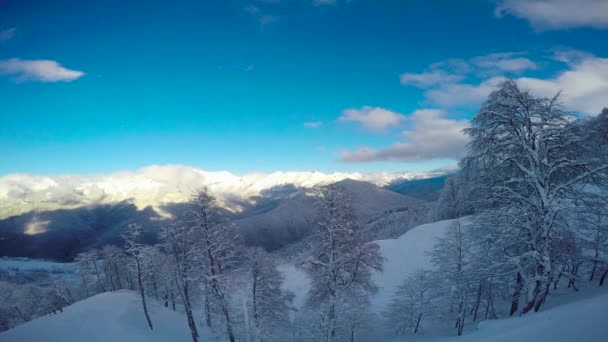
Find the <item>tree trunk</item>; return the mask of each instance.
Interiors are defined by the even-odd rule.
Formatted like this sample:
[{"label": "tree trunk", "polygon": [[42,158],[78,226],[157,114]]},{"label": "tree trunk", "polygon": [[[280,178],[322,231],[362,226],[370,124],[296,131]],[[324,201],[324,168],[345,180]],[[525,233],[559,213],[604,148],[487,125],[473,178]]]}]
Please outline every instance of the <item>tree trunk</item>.
[{"label": "tree trunk", "polygon": [[522,314],[526,314],[527,313],[534,308],[537,300],[540,289],[540,281],[537,280],[535,283],[533,293],[531,298],[527,298],[527,302],[525,307],[522,310]]},{"label": "tree trunk", "polygon": [[140,289],[140,293],[142,301],[143,308],[146,319],[150,329],[153,330],[152,322],[151,321],[148,312],[147,307],[142,280],[141,269],[139,260],[136,260],[137,268],[138,284]]},{"label": "tree trunk", "polygon": [[414,334],[417,334],[419,329],[420,322],[421,322],[422,313],[423,312],[419,313],[417,320],[416,326],[415,327]]},{"label": "tree trunk", "polygon": [[511,316],[518,311],[519,301],[521,295],[521,291],[523,287],[523,279],[520,273],[518,271],[516,278],[516,282],[514,290],[512,297],[512,300],[510,312],[510,316]]},{"label": "tree trunk", "polygon": [[116,262],[114,265],[114,268],[116,276],[118,282],[118,286],[121,290],[122,288],[122,284],[119,271]]},{"label": "tree trunk", "polygon": [[175,297],[174,294],[173,290],[171,290],[170,293],[171,302],[172,306],[172,310],[175,311],[176,311]]},{"label": "tree trunk", "polygon": [[600,279],[599,285],[600,287],[603,286],[605,280],[608,274],[608,268],[607,268],[602,275]]},{"label": "tree trunk", "polygon": [[211,316],[210,307],[209,297],[208,290],[210,289],[206,288],[204,301],[205,311],[205,318],[207,327],[211,328],[212,326]]},{"label": "tree trunk", "polygon": [[14,307],[17,313],[21,319],[25,322],[29,321],[29,320],[25,318],[25,317],[18,307],[18,306],[15,305]]},{"label": "tree trunk", "polygon": [[95,273],[99,284],[100,284],[101,287],[103,292],[106,292],[106,288],[99,273],[97,266],[96,260],[93,261],[94,269]]},{"label": "tree trunk", "polygon": [[538,302],[534,309],[536,313],[539,310],[541,305],[544,304],[549,293],[550,286],[552,279],[550,278],[547,283],[544,293],[541,300],[539,301]]},{"label": "tree trunk", "polygon": [[190,298],[189,297],[189,287],[186,282],[183,287],[183,295],[184,305],[186,313],[188,324],[188,325],[190,329],[193,341],[194,342],[198,342],[198,337],[199,337],[192,311]]},{"label": "tree trunk", "polygon": [[481,303],[481,299],[483,288],[483,282],[480,282],[477,294],[476,302],[474,306],[474,310],[473,321],[476,321],[480,304]]}]

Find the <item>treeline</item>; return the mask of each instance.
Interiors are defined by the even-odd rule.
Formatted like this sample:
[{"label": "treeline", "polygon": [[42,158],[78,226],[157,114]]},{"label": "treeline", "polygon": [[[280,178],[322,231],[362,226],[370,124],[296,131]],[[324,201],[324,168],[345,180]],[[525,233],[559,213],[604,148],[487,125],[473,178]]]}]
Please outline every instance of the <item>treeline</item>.
[{"label": "treeline", "polygon": [[558,97],[540,98],[520,89],[514,81],[506,81],[491,94],[465,132],[471,138],[467,156],[460,161],[461,171],[447,180],[435,212],[436,219],[456,219],[444,237],[440,239],[431,254],[433,269],[422,270],[408,278],[399,289],[386,313],[386,322],[394,334],[421,333],[421,320],[449,321],[460,336],[466,323],[484,319],[525,314],[540,310],[553,292],[568,289],[575,291],[591,286],[602,286],[607,282],[608,262],[608,109],[593,118],[579,118],[561,108]]}]

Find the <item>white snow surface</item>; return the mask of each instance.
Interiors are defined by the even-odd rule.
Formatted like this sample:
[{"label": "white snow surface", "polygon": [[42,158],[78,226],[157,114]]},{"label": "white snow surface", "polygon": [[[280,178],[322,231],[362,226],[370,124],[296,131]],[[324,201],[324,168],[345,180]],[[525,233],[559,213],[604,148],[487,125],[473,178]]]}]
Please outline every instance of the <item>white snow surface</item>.
[{"label": "white snow surface", "polygon": [[[381,254],[385,258],[383,273],[374,273],[374,282],[378,285],[379,290],[372,298],[372,310],[379,313],[389,303],[398,286],[410,275],[419,269],[425,269],[430,270],[430,253],[435,243],[437,238],[443,236],[449,226],[455,222],[455,220],[445,220],[415,227],[396,239],[389,239],[377,241],[380,247]],[[467,219],[461,219],[464,225]]]},{"label": "white snow surface", "polygon": [[[141,301],[137,293],[125,290],[103,293],[87,299],[65,308],[63,313],[41,317],[0,334],[0,342],[33,342],[37,341],[54,342],[79,341],[96,342],[119,341],[131,342],[192,341],[185,317],[182,313],[174,312],[151,301],[149,308],[154,330],[149,329],[142,311]],[[202,333],[201,341],[210,341],[209,337]]]}]

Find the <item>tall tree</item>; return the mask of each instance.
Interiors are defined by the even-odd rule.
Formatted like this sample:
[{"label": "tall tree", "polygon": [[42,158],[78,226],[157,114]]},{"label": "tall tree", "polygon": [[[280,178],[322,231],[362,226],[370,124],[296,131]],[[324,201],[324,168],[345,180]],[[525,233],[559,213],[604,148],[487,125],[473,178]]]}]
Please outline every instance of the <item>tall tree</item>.
[{"label": "tall tree", "polygon": [[[539,309],[543,303],[545,294],[549,285],[552,266],[550,251],[550,242],[555,230],[563,228],[559,205],[575,195],[576,185],[590,180],[608,167],[595,159],[585,158],[583,151],[589,148],[576,126],[571,124],[573,116],[561,108],[557,96],[553,98],[538,98],[520,89],[513,80],[503,82],[488,98],[465,132],[471,137],[470,154],[462,163],[463,167],[475,168],[478,176],[478,187],[484,190],[482,200],[478,204],[481,209],[493,216],[495,223],[492,227],[487,227],[504,244],[503,249],[509,260],[516,268],[513,308],[517,310],[519,298],[523,297],[526,301],[521,313]],[[520,295],[523,288],[526,294]]]},{"label": "tall tree", "polygon": [[289,319],[290,304],[293,299],[293,294],[280,289],[285,277],[277,270],[277,264],[273,257],[260,248],[255,248],[249,251],[248,255],[250,262],[249,266],[248,283],[247,317],[249,318],[250,326],[250,334],[254,342],[261,342],[270,341],[276,332],[277,327],[287,326]]},{"label": "tall tree", "polygon": [[138,224],[130,224],[127,228],[126,233],[122,236],[125,243],[125,250],[131,257],[135,263],[139,289],[143,309],[149,328],[153,331],[153,326],[149,315],[146,301],[145,290],[143,282],[143,272],[142,268],[143,258],[143,252],[145,247],[141,242],[142,226]]},{"label": "tall tree", "polygon": [[223,323],[226,334],[231,342],[236,340],[234,329],[234,319],[231,312],[231,307],[229,282],[230,272],[238,261],[241,254],[242,244],[240,235],[235,225],[226,220],[220,213],[215,198],[204,189],[194,194],[189,203],[190,208],[188,222],[196,230],[200,244],[204,282],[209,301],[209,310]]},{"label": "tall tree", "polygon": [[192,293],[195,281],[200,278],[200,262],[199,257],[200,253],[200,249],[197,244],[193,242],[196,236],[191,225],[180,222],[174,221],[162,228],[160,236],[163,248],[168,257],[168,269],[173,275],[174,280],[177,287],[177,292],[184,306],[188,326],[190,330],[193,342],[197,342],[199,335],[193,314]]},{"label": "tall tree", "polygon": [[314,238],[316,242],[313,247],[312,256],[308,261],[307,269],[311,277],[312,284],[308,299],[309,305],[317,305],[325,308],[324,331],[323,339],[327,342],[335,341],[338,315],[337,308],[340,297],[347,291],[371,292],[376,290],[376,286],[371,279],[372,271],[382,271],[382,258],[377,244],[365,240],[362,234],[357,233],[354,215],[348,195],[333,185],[324,189],[320,201],[318,222],[315,229]]}]

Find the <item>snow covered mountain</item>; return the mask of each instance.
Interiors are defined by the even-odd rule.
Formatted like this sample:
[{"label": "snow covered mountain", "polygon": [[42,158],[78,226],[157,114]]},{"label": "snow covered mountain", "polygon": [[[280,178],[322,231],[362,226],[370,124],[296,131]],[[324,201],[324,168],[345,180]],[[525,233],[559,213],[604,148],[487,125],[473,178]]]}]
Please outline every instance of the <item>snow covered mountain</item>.
[{"label": "snow covered mountain", "polygon": [[346,173],[292,172],[256,173],[239,176],[226,171],[211,172],[180,165],[148,166],[135,172],[126,171],[94,176],[65,175],[51,176],[24,174],[13,174],[0,177],[0,219],[34,210],[66,209],[94,205],[130,201],[139,209],[151,206],[162,214],[160,207],[169,203],[183,202],[190,196],[193,190],[205,187],[213,194],[224,202],[225,206],[234,211],[242,210],[243,204],[247,204],[249,199],[274,188],[291,185],[297,188],[307,188],[334,183],[346,179],[367,181],[379,186],[385,185],[396,179],[406,179],[423,178],[428,174],[406,172],[384,173]]},{"label": "snow covered mountain", "polygon": [[[267,175],[261,183],[226,182],[205,182],[206,177],[195,178],[195,174],[204,175],[201,171],[166,166],[165,171],[180,171],[181,176],[169,177],[177,182],[143,181],[144,177],[137,177],[134,184],[125,183],[125,189],[131,189],[118,196],[104,196],[96,202],[90,202],[90,197],[72,197],[87,191],[67,191],[65,185],[57,182],[40,187],[30,185],[27,191],[22,187],[17,187],[21,192],[18,197],[14,189],[4,193],[16,197],[25,198],[23,204],[37,204],[29,200],[38,196],[45,196],[44,206],[0,220],[0,255],[69,260],[78,252],[90,247],[98,247],[108,243],[121,244],[120,236],[129,223],[137,222],[143,225],[148,232],[148,238],[153,239],[162,224],[182,210],[183,203],[194,190],[203,186],[215,186],[215,193],[229,208],[226,214],[231,216],[240,228],[248,244],[261,245],[268,249],[276,249],[308,235],[315,221],[318,186],[327,184],[348,174],[333,175],[311,174],[308,180],[305,174],[289,174],[285,177]],[[428,203],[377,186],[369,182],[346,179],[335,183],[352,197],[354,211],[363,222],[368,223],[384,219],[383,223],[396,223],[399,232],[422,223],[428,209]],[[120,179],[108,180],[108,184],[121,184]],[[241,184],[241,193],[237,187],[229,188],[230,184]],[[373,179],[381,184],[388,176]],[[395,236],[376,231],[377,236]],[[398,220],[391,216],[402,216]],[[47,211],[41,209],[48,205]],[[12,199],[4,201],[16,202]],[[136,196],[129,200],[130,195]]]}]

